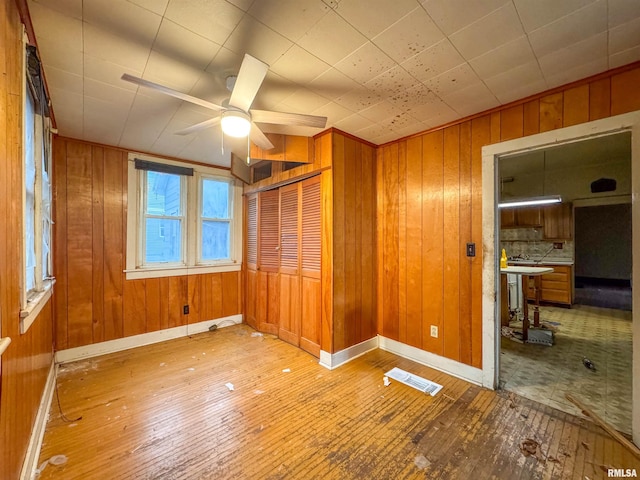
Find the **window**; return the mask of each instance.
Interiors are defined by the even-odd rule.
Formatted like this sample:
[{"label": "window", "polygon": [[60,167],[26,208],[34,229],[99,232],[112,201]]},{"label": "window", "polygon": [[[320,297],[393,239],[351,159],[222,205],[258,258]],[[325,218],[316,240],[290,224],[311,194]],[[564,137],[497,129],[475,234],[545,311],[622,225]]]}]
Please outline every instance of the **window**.
[{"label": "window", "polygon": [[137,205],[132,205],[128,208],[127,231],[127,279],[240,270],[242,254],[241,187],[236,185],[229,171],[178,162],[148,158],[138,154],[129,154],[129,198],[137,200]]},{"label": "window", "polygon": [[27,45],[25,52],[25,63],[23,117],[23,145],[24,159],[23,176],[24,180],[23,201],[23,247],[22,262],[23,268],[21,326],[21,332],[25,333],[51,295],[52,274],[51,261],[51,218],[50,151],[51,139],[46,97],[41,78],[40,64],[34,48]]}]

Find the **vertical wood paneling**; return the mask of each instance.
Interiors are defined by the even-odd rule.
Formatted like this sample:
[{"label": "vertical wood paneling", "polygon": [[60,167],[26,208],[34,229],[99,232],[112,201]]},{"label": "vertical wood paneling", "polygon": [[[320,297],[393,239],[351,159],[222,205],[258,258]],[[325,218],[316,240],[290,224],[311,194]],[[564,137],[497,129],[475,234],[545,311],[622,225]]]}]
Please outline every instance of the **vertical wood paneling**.
[{"label": "vertical wood paneling", "polygon": [[609,77],[589,83],[589,120],[596,120],[610,116],[611,108],[611,81]]},{"label": "vertical wood paneling", "polygon": [[[444,302],[443,279],[444,242],[443,229],[443,131],[438,131],[423,136],[423,144],[422,159],[423,165],[422,188],[423,199],[422,266],[423,272],[422,293],[423,299],[422,316],[424,323],[422,343],[424,349],[441,356],[443,352],[443,306]],[[432,337],[430,331],[432,325],[438,328],[438,337]]]},{"label": "vertical wood paneling", "polygon": [[524,123],[524,112],[523,105],[517,105],[500,111],[500,139],[503,141],[521,137],[523,135]]},{"label": "vertical wood paneling", "polygon": [[384,259],[388,259],[391,261],[385,261],[383,275],[381,279],[382,284],[383,312],[382,335],[397,340],[399,332],[398,289],[398,271],[399,267],[397,262],[398,254],[398,187],[399,183],[398,174],[398,143],[383,147],[383,161],[385,166],[383,187],[385,200],[384,211],[383,236],[382,240],[383,250],[382,254]]},{"label": "vertical wood paneling", "polygon": [[333,304],[333,312],[334,350],[341,350],[344,345],[343,341],[336,342],[336,337],[344,338],[342,334],[345,330],[346,299],[345,290],[346,250],[345,217],[345,191],[347,187],[345,180],[345,155],[344,148],[345,138],[341,135],[333,135],[333,160],[332,164],[333,180]]},{"label": "vertical wood paneling", "polygon": [[103,148],[94,146],[91,151],[92,161],[92,244],[92,264],[93,288],[92,299],[95,299],[92,304],[93,309],[92,328],[93,335],[92,340],[95,343],[104,341],[104,302],[100,300],[104,298],[104,274],[103,270],[104,258],[104,152]]},{"label": "vertical wood paneling", "polygon": [[399,261],[398,272],[398,340],[407,344],[408,331],[407,322],[407,270],[408,266],[407,261],[407,144],[404,140],[398,143],[398,257]]},{"label": "vertical wood paneling", "polygon": [[640,110],[640,79],[640,68],[636,68],[613,76],[611,78],[611,115],[616,115],[631,112],[636,110]]},{"label": "vertical wood paneling", "polygon": [[539,132],[540,115],[540,111],[539,100],[535,99],[530,101],[523,104],[523,135],[526,136],[535,134]]},{"label": "vertical wood paneling", "polygon": [[[320,176],[321,212],[321,233],[322,237],[321,248],[321,324],[321,333],[320,338],[322,351],[333,352],[333,332],[334,328],[333,319],[333,309],[334,305],[333,296],[333,182],[331,170],[324,170]],[[306,290],[303,283],[303,290],[305,294],[303,297],[303,302],[306,297]],[[320,143],[316,141],[316,149]],[[324,138],[331,135],[325,135],[320,138]]]},{"label": "vertical wood paneling", "polygon": [[589,121],[589,85],[583,85],[568,89],[564,91],[563,100],[563,126],[570,126]]},{"label": "vertical wood paneling", "polygon": [[472,289],[471,266],[472,258],[466,256],[466,243],[472,241],[472,200],[471,177],[472,173],[471,166],[471,121],[460,124],[460,156],[459,160],[460,170],[460,193],[459,218],[460,232],[459,237],[460,241],[459,250],[460,257],[459,284],[459,298],[460,302],[459,315],[459,343],[460,361],[466,364],[471,364],[472,342],[471,338],[472,320]]},{"label": "vertical wood paneling", "polygon": [[197,323],[205,319],[202,315],[203,301],[200,294],[201,290],[201,283],[203,280],[204,275],[189,275],[187,278],[188,298],[187,303],[189,306],[189,313],[186,321],[190,324]]},{"label": "vertical wood paneling", "polygon": [[68,198],[73,200],[67,203],[67,248],[74,253],[67,255],[68,275],[68,338],[70,347],[75,347],[92,343],[93,336],[92,325],[93,303],[93,272],[92,249],[93,245],[92,232],[93,227],[92,216],[92,169],[91,146],[74,142],[67,143],[67,192]]},{"label": "vertical wood paneling", "polygon": [[[460,357],[460,304],[459,278],[460,272],[460,167],[459,161],[460,151],[460,127],[456,125],[444,130],[444,204],[443,211],[444,215],[443,236],[446,240],[443,253],[444,263],[444,299],[443,334],[443,352],[446,357],[459,361]],[[520,115],[516,115],[517,120],[521,121],[521,110]]]},{"label": "vertical wood paneling", "polygon": [[540,132],[544,132],[560,128],[563,126],[563,93],[560,92],[540,98]]},{"label": "vertical wood paneling", "polygon": [[64,140],[53,142],[53,174],[52,178],[53,192],[53,246],[54,250],[53,263],[53,271],[56,278],[56,284],[54,290],[55,318],[55,349],[60,350],[68,348],[67,325],[68,321],[67,308],[68,303],[67,296],[68,277],[67,268],[67,244],[66,240],[67,226],[67,212],[66,207],[67,199],[66,184],[66,144]]},{"label": "vertical wood paneling", "polygon": [[[355,194],[357,182],[355,165],[359,162],[355,152],[356,142],[351,138],[344,138],[342,155],[335,155],[334,160],[334,166],[340,159],[343,163],[344,181],[344,193],[342,199],[345,216],[343,226],[344,262],[344,272],[341,276],[343,280],[344,318],[343,335],[334,335],[335,346],[336,352],[346,347],[357,343],[357,322],[359,322],[359,307],[355,301],[356,293],[356,269],[357,265],[356,256],[357,243],[356,234],[356,220],[359,216],[355,204]],[[338,271],[334,271],[334,277],[338,275]],[[336,251],[341,247],[336,244]],[[336,143],[341,143],[336,138]],[[335,137],[343,137],[336,135]]]},{"label": "vertical wood paneling", "polygon": [[145,333],[146,329],[146,280],[136,280],[126,281],[124,285],[124,297],[123,301],[124,309],[124,337]]},{"label": "vertical wood paneling", "polygon": [[359,282],[361,286],[361,324],[360,341],[373,337],[377,334],[376,315],[376,240],[376,203],[377,199],[376,190],[376,162],[374,149],[367,145],[362,145],[361,154],[361,165],[360,176],[363,180],[361,184],[361,192],[362,204],[360,208],[361,214],[361,230],[359,258],[361,267]]},{"label": "vertical wood paneling", "polygon": [[145,282],[146,327],[146,331],[156,331],[162,329],[161,322],[161,278],[148,278]]},{"label": "vertical wood paneling", "polygon": [[239,279],[239,272],[225,272],[220,274],[221,275],[222,289],[222,316],[225,317],[241,313],[240,306],[240,294],[238,285]]}]

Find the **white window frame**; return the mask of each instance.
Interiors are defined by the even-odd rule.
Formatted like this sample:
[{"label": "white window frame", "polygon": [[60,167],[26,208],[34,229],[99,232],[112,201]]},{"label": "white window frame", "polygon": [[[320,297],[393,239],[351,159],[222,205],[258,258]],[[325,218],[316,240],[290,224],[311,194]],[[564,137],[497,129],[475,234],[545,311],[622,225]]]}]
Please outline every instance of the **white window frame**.
[{"label": "white window frame", "polygon": [[[197,207],[196,230],[196,244],[195,248],[196,256],[195,263],[198,265],[215,265],[228,263],[229,259],[214,260],[206,261],[202,260],[202,221],[227,221],[231,225],[230,232],[230,257],[234,258],[233,254],[234,236],[233,221],[234,217],[233,213],[236,202],[234,200],[234,184],[235,180],[231,177],[223,177],[219,175],[195,173],[196,181],[198,186],[197,191]],[[213,180],[221,182],[225,182],[230,185],[228,202],[230,215],[229,219],[203,217],[203,204],[202,199],[203,189],[202,187],[204,180]]]},{"label": "white window frame", "polygon": [[[125,274],[127,280],[223,272],[240,271],[242,267],[242,227],[243,223],[242,200],[242,187],[231,174],[229,170],[167,159],[131,152],[128,156],[128,178],[127,241]],[[194,176],[183,176],[182,180],[186,188],[181,192],[185,200],[183,214],[185,218],[182,244],[184,261],[177,264],[144,264],[144,237],[143,184],[144,170],[135,169],[135,159],[145,160],[158,163],[194,169]],[[201,215],[201,178],[213,178],[227,181],[231,184],[230,193],[231,224],[230,239],[230,259],[226,260],[206,262],[200,261],[201,253],[200,227]]]},{"label": "white window frame", "polygon": [[[22,150],[23,154],[22,165],[22,239],[20,251],[21,263],[21,286],[20,334],[26,333],[50,298],[52,294],[52,288],[55,281],[52,268],[52,254],[48,255],[48,265],[43,265],[43,221],[48,221],[52,224],[51,220],[45,218],[42,202],[42,180],[44,163],[48,164],[47,169],[51,175],[51,124],[49,118],[43,118],[38,112],[34,112],[34,141],[33,150],[35,169],[34,206],[35,277],[35,287],[28,291],[26,285],[26,271],[27,267],[26,252],[27,235],[26,226],[26,156],[27,149],[25,135],[27,117],[25,108],[27,95],[31,94],[26,72],[27,40],[25,34],[23,43],[22,72],[23,77],[22,94]],[[49,227],[49,248],[51,253],[53,248],[52,229]],[[49,198],[52,199],[51,177],[49,183]],[[50,148],[44,150],[44,142],[47,142]],[[49,153],[44,159],[44,152]]]}]

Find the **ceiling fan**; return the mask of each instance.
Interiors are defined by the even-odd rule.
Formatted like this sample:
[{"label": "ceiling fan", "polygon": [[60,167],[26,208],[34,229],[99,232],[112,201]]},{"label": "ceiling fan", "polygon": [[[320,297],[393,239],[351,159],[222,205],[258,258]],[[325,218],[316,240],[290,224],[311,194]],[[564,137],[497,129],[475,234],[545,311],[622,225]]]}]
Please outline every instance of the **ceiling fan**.
[{"label": "ceiling fan", "polygon": [[227,87],[231,92],[230,98],[218,105],[147,80],[124,73],[121,78],[126,81],[139,85],[212,110],[221,113],[219,115],[175,133],[184,135],[196,132],[220,123],[224,134],[236,137],[244,137],[248,135],[253,142],[263,149],[268,150],[275,147],[255,123],[261,123],[322,128],[326,126],[327,118],[320,116],[252,109],[250,107],[267,73],[270,66],[246,53],[237,77],[228,77],[227,82]]}]

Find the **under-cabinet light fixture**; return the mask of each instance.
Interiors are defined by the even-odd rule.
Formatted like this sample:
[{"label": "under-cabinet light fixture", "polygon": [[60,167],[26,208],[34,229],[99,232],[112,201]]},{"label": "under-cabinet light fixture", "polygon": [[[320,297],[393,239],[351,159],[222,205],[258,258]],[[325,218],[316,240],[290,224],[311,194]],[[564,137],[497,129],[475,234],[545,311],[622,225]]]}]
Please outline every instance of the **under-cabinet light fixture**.
[{"label": "under-cabinet light fixture", "polygon": [[520,199],[516,199],[498,203],[498,208],[507,208],[527,206],[535,206],[551,204],[560,203],[562,202],[562,198],[558,195],[553,195],[549,196],[543,196],[526,198]]}]

